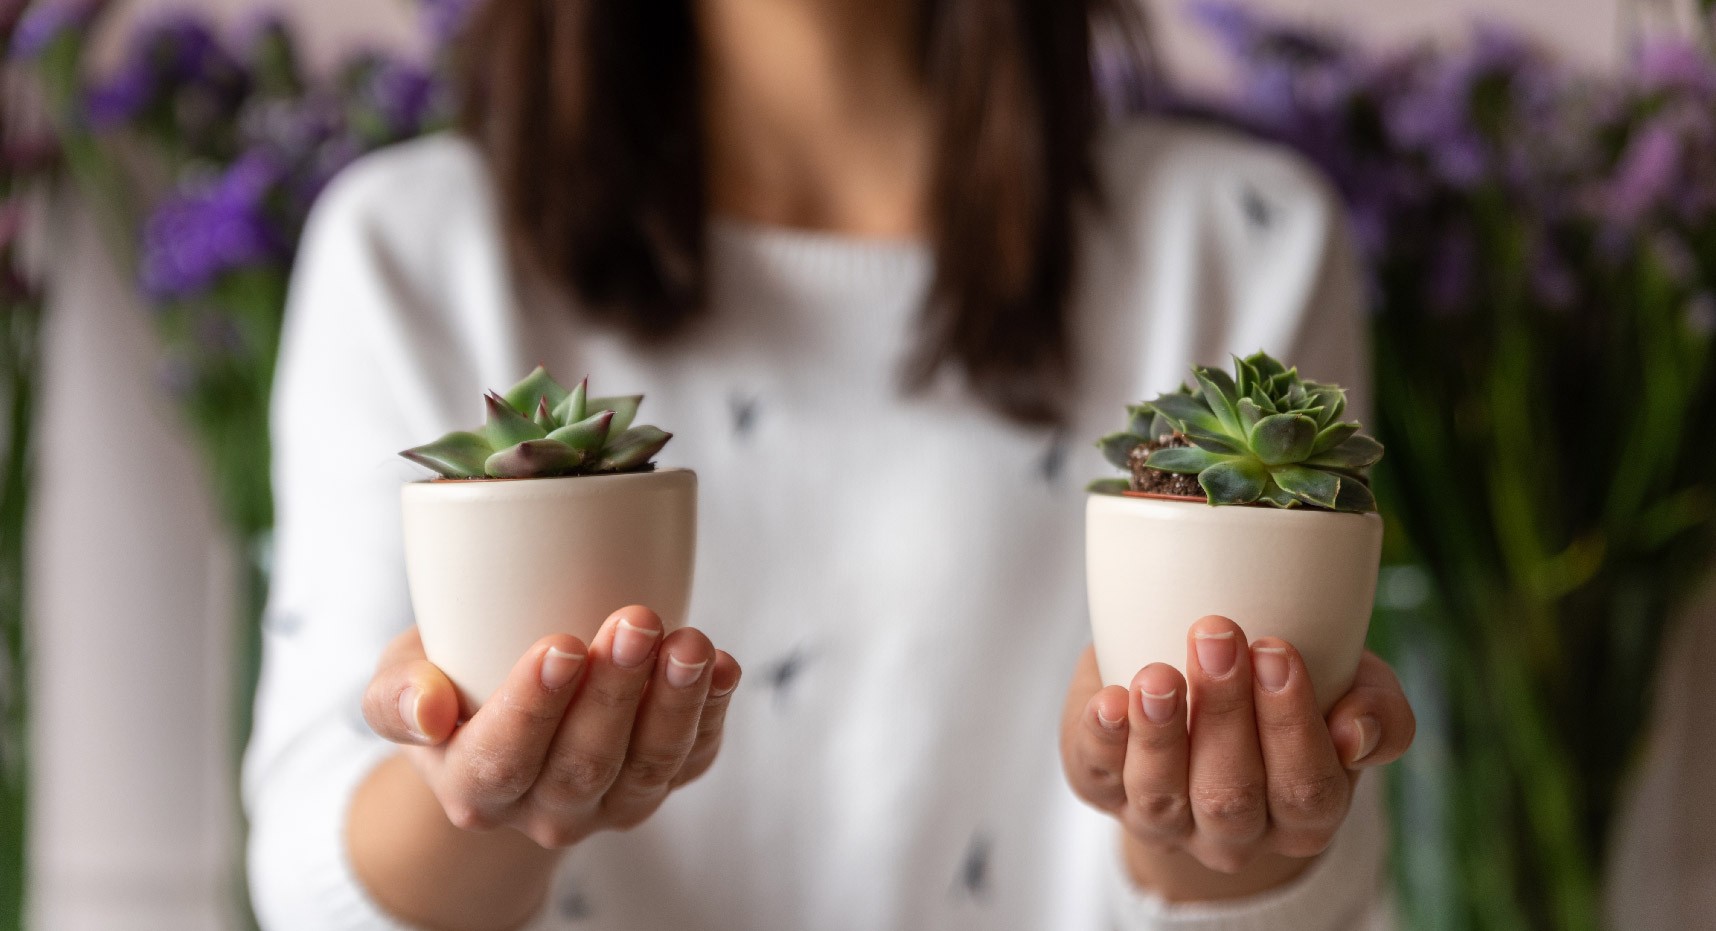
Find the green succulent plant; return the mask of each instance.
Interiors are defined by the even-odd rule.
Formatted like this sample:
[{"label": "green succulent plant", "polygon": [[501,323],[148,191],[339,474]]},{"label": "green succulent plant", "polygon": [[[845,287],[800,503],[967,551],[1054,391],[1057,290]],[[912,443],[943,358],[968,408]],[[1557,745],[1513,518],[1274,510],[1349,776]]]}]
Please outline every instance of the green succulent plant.
[{"label": "green succulent plant", "polygon": [[650,425],[633,426],[643,396],[588,397],[588,377],[568,391],[539,366],[504,395],[490,391],[486,396],[487,421],[476,430],[452,432],[429,444],[405,450],[400,455],[447,478],[464,479],[496,478],[532,478],[645,470],[672,435]]},{"label": "green succulent plant", "polygon": [[[1303,506],[1360,513],[1376,509],[1367,471],[1383,456],[1383,445],[1361,431],[1360,423],[1339,420],[1346,407],[1345,389],[1304,379],[1269,355],[1259,352],[1243,359],[1235,357],[1235,372],[1194,366],[1197,391],[1187,386],[1130,408],[1128,429],[1102,437],[1097,444],[1108,461],[1121,469],[1134,468],[1133,454],[1141,445],[1150,448],[1144,467],[1173,473],[1194,474],[1210,505],[1267,504],[1283,508]],[[1123,478],[1094,481],[1090,491],[1112,493],[1127,490],[1132,484]]]}]

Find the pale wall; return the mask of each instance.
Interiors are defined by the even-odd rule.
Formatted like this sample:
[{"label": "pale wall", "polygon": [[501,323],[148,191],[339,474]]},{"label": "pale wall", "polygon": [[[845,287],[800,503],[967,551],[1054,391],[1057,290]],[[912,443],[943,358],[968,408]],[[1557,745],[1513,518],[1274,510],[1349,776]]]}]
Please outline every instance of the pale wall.
[{"label": "pale wall", "polygon": [[[105,931],[117,928],[198,931],[230,927],[224,896],[234,878],[228,729],[230,558],[221,547],[183,430],[156,391],[154,344],[142,309],[97,251],[88,229],[69,221],[61,231],[61,259],[49,331],[42,484],[31,550],[37,644],[34,844],[36,929]],[[1442,4],[1395,0],[1270,0],[1275,8],[1305,12],[1390,37],[1457,33],[1470,10],[1513,19],[1588,61],[1611,61],[1618,46],[1615,0],[1498,0]],[[347,44],[417,47],[413,7],[403,0],[296,0],[290,7],[323,61]],[[1171,16],[1162,16],[1162,45],[1172,63],[1208,81],[1220,74],[1202,43]],[[199,0],[238,18],[259,7],[247,0]],[[163,0],[148,0],[138,9],[164,8]]]}]

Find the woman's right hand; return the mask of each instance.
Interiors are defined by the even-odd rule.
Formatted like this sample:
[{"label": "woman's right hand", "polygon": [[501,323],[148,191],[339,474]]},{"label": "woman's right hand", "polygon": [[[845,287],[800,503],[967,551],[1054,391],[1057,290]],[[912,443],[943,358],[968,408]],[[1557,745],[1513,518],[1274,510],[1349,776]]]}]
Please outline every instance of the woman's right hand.
[{"label": "woman's right hand", "polygon": [[502,687],[468,720],[459,724],[459,695],[450,680],[425,657],[416,627],[399,636],[387,648],[363,699],[365,718],[378,734],[401,745],[454,826],[476,832],[511,827],[545,848],[567,847],[600,830],[632,828],[653,813],[672,790],[706,772],[717,754],[728,704],[742,672],[734,659],[694,628],[679,629],[663,638],[660,618],[650,609],[634,605],[611,614],[587,649],[575,636],[557,634],[536,642],[515,665]]}]

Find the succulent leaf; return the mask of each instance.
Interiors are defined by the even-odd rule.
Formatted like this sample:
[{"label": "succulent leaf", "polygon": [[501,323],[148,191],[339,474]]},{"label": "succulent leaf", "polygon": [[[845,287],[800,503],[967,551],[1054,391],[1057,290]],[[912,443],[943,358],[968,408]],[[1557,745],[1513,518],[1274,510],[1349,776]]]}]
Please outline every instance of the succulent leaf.
[{"label": "succulent leaf", "polygon": [[1265,491],[1270,476],[1258,462],[1248,459],[1228,459],[1213,465],[1199,473],[1199,483],[1212,505],[1248,504],[1257,501]]},{"label": "succulent leaf", "polygon": [[1261,379],[1267,380],[1284,373],[1286,369],[1284,365],[1266,353],[1261,350],[1247,357],[1243,361],[1257,372]]},{"label": "succulent leaf", "polygon": [[565,425],[575,423],[586,418],[589,412],[586,405],[588,385],[588,376],[578,383],[555,408],[555,414],[558,424]]},{"label": "succulent leaf", "polygon": [[1196,447],[1169,447],[1153,451],[1145,462],[1148,467],[1170,472],[1195,474],[1231,458]]},{"label": "succulent leaf", "polygon": [[486,460],[484,468],[489,476],[497,478],[523,478],[552,476],[570,471],[582,463],[586,454],[555,440],[543,438],[525,441],[495,453]]},{"label": "succulent leaf", "polygon": [[1360,428],[1359,424],[1355,422],[1331,423],[1319,431],[1312,449],[1312,456],[1318,455],[1344,443],[1347,439],[1357,433]]},{"label": "succulent leaf", "polygon": [[614,412],[603,410],[575,423],[561,427],[548,434],[548,439],[556,440],[582,452],[592,452],[601,450],[609,435]]},{"label": "succulent leaf", "polygon": [[1343,469],[1362,470],[1375,464],[1383,454],[1383,447],[1379,442],[1365,434],[1355,433],[1336,446],[1321,453],[1308,458],[1305,464],[1317,467],[1330,467]]},{"label": "succulent leaf", "polygon": [[541,396],[538,401],[538,406],[532,421],[545,431],[551,432],[558,426],[550,409],[549,401],[547,396]]},{"label": "succulent leaf", "polygon": [[1263,408],[1251,397],[1240,397],[1236,403],[1236,407],[1239,413],[1242,427],[1248,434],[1265,415]]},{"label": "succulent leaf", "polygon": [[1154,410],[1147,405],[1134,405],[1128,407],[1128,425],[1127,432],[1146,439],[1153,439],[1157,437],[1158,417]]},{"label": "succulent leaf", "polygon": [[1147,408],[1191,445],[1174,445],[1153,452],[1142,468],[1197,476],[1212,504],[1265,503],[1278,507],[1308,506],[1341,510],[1371,510],[1376,506],[1365,471],[1380,458],[1383,448],[1356,423],[1339,421],[1347,406],[1345,391],[1339,386],[1311,381],[1263,352],[1234,360],[1234,374],[1199,366],[1193,369],[1197,393],[1185,388],[1128,410],[1128,430],[1102,439],[1105,455],[1114,466],[1131,470],[1130,451],[1142,440],[1157,436],[1158,424],[1141,416]]},{"label": "succulent leaf", "polygon": [[1316,438],[1316,424],[1311,418],[1301,414],[1275,414],[1261,419],[1250,433],[1249,447],[1264,464],[1273,466],[1300,461],[1309,455]]},{"label": "succulent leaf", "polygon": [[1147,405],[1169,421],[1181,432],[1189,432],[1194,429],[1208,433],[1221,429],[1221,423],[1204,401],[1189,394],[1171,393],[1158,397]]},{"label": "succulent leaf", "polygon": [[1336,499],[1335,508],[1341,511],[1364,512],[1377,510],[1377,506],[1373,491],[1362,481],[1343,477],[1340,484],[1340,490]]},{"label": "succulent leaf", "polygon": [[1326,427],[1336,422],[1345,409],[1346,403],[1345,391],[1337,386],[1317,384],[1309,384],[1312,405],[1322,408],[1322,413],[1318,418],[1320,427]]},{"label": "succulent leaf", "polygon": [[1244,454],[1246,450],[1243,442],[1227,436],[1197,431],[1183,434],[1188,440],[1200,448],[1208,450],[1212,452],[1231,455]]},{"label": "succulent leaf", "polygon": [[544,438],[546,431],[512,406],[501,396],[490,391],[485,398],[487,406],[487,419],[481,433],[492,449],[501,450],[525,441]]},{"label": "succulent leaf", "polygon": [[567,393],[566,389],[551,378],[543,366],[538,365],[531,373],[505,393],[505,400],[515,411],[527,415],[538,409],[540,399],[547,399],[547,405],[551,410],[561,402]]},{"label": "succulent leaf", "polygon": [[1266,502],[1276,507],[1287,509],[1301,506],[1302,502],[1286,491],[1272,480],[1259,500]]},{"label": "succulent leaf", "polygon": [[1129,469],[1129,455],[1134,448],[1147,442],[1146,438],[1129,432],[1119,432],[1103,436],[1097,444],[1105,460],[1117,468]]},{"label": "succulent leaf", "polygon": [[1342,481],[1338,475],[1306,466],[1290,465],[1273,470],[1272,476],[1276,484],[1293,496],[1306,503],[1329,509],[1334,509]]},{"label": "succulent leaf", "polygon": [[644,465],[671,439],[671,435],[653,426],[646,425],[631,428],[621,433],[607,444],[595,466],[595,470],[603,472],[624,470]]},{"label": "succulent leaf", "polygon": [[1201,387],[1204,399],[1224,430],[1229,433],[1238,434],[1243,431],[1235,404],[1235,386],[1231,377],[1224,371],[1199,367],[1194,369],[1194,374]]},{"label": "succulent leaf", "polygon": [[485,462],[492,452],[487,442],[475,433],[464,431],[450,433],[431,443],[403,451],[400,455],[411,461],[429,468],[446,478],[481,478],[485,471]]},{"label": "succulent leaf", "polygon": [[627,396],[603,397],[589,399],[584,416],[588,416],[589,411],[611,410],[616,412],[609,430],[616,435],[630,428],[636,417],[644,395]]},{"label": "succulent leaf", "polygon": [[1120,494],[1130,490],[1130,480],[1122,478],[1102,478],[1091,481],[1086,488],[1087,493],[1108,494]]}]

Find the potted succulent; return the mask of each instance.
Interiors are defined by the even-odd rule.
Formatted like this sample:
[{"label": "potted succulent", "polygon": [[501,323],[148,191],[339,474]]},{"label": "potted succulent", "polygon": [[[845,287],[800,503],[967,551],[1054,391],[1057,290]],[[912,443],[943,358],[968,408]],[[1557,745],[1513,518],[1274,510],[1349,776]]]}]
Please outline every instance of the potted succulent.
[{"label": "potted succulent", "polygon": [[610,612],[633,603],[653,607],[669,629],[683,624],[692,582],[696,507],[696,476],[690,469],[656,469],[652,460],[672,436],[655,427],[633,425],[642,396],[589,398],[587,378],[568,391],[539,367],[505,394],[488,393],[486,422],[476,430],[455,432],[400,454],[438,474],[432,479],[407,484],[402,491],[404,545],[411,597],[427,658],[449,675],[471,711],[493,692],[532,642],[553,633],[571,633],[588,643]]},{"label": "potted succulent", "polygon": [[1129,409],[1129,427],[1097,442],[1107,460],[1130,475],[1092,483],[1087,506],[1087,580],[1095,648],[1105,684],[1127,685],[1142,666],[1163,661],[1184,669],[1186,631],[1194,620],[1210,613],[1231,617],[1252,637],[1277,636],[1293,644],[1305,658],[1324,711],[1348,689],[1362,653],[1377,579],[1383,526],[1369,486],[1368,470],[1382,456],[1382,446],[1354,422],[1341,420],[1347,402],[1343,388],[1304,379],[1263,352],[1235,361],[1235,371],[1194,367],[1197,390],[1185,387]]}]

